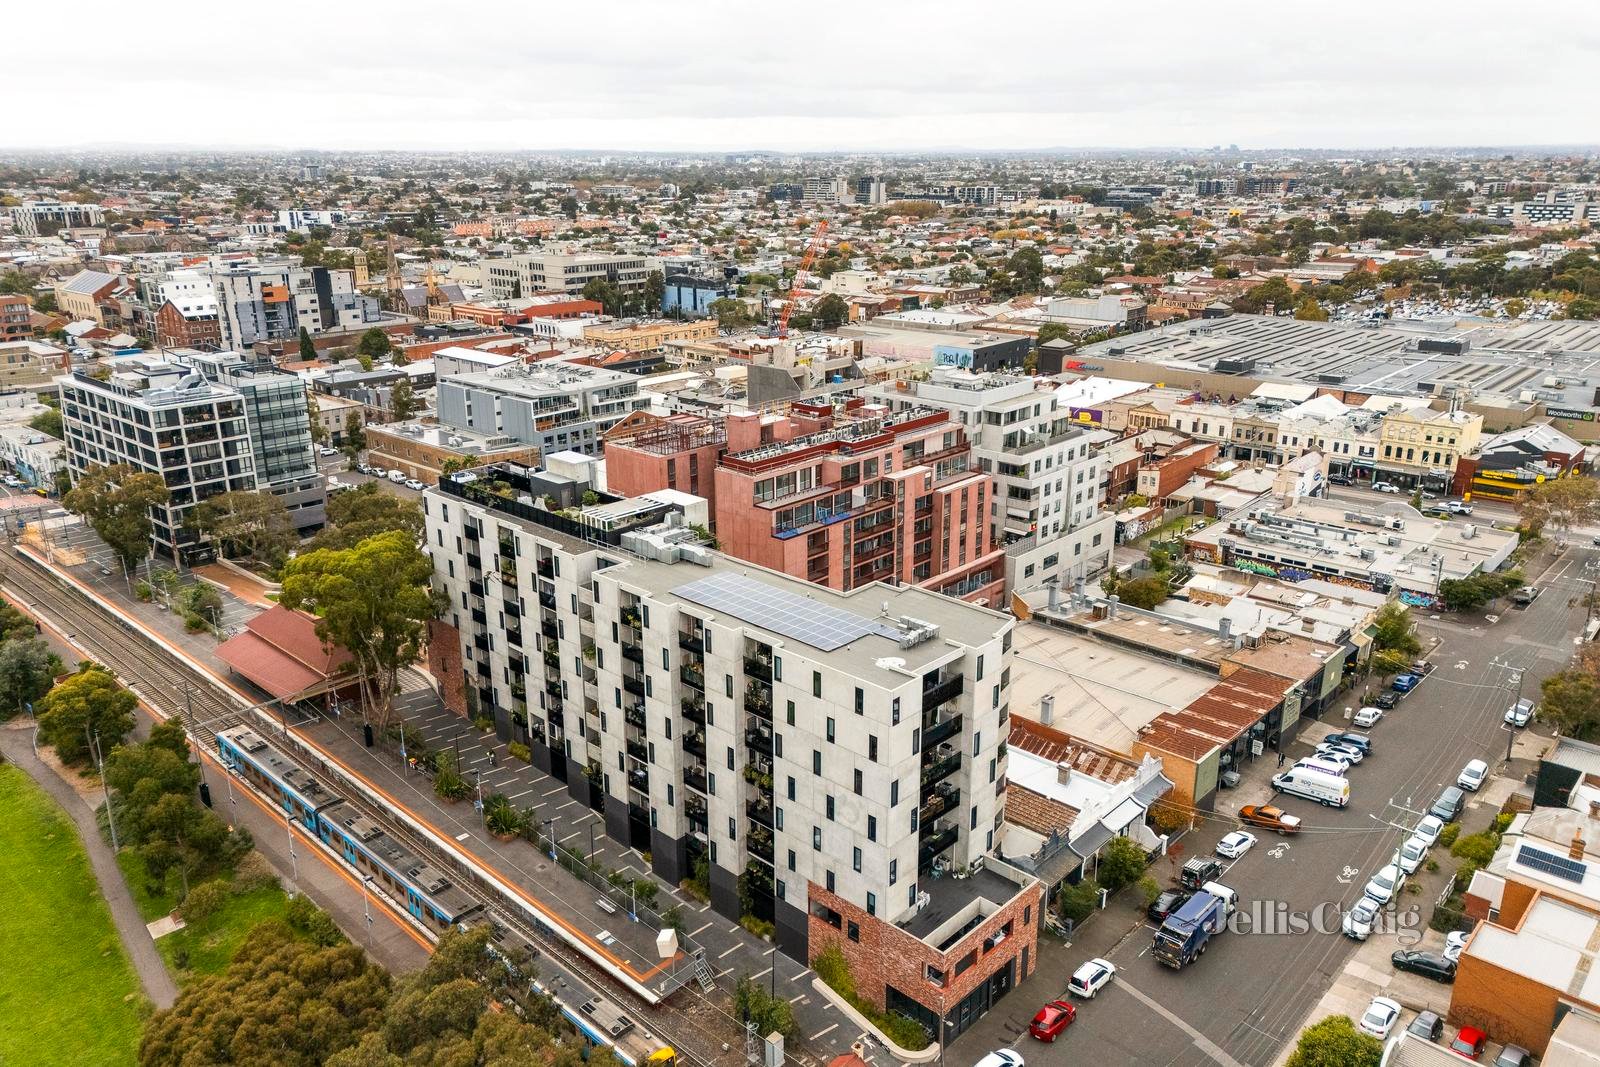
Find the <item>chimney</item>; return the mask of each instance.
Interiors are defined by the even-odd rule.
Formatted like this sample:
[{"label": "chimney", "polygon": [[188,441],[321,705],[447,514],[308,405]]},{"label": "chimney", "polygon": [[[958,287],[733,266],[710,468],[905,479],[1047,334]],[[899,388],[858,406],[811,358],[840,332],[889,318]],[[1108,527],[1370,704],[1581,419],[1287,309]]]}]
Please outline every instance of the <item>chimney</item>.
[{"label": "chimney", "polygon": [[1039,720],[1041,725],[1050,726],[1053,720],[1053,705],[1054,699],[1052,694],[1046,693],[1040,697]]},{"label": "chimney", "polygon": [[1107,619],[1113,619],[1117,618],[1117,612],[1120,598],[1113,594],[1107,598],[1106,613]]},{"label": "chimney", "polygon": [[1064,786],[1070,783],[1073,771],[1071,766],[1064,762],[1058,764],[1058,784]]},{"label": "chimney", "polygon": [[1586,848],[1586,843],[1583,837],[1581,830],[1575,830],[1573,838],[1569,850],[1569,858],[1575,861],[1579,861],[1583,860]]},{"label": "chimney", "polygon": [[1219,619],[1217,629],[1218,635],[1220,640],[1227,642],[1231,640],[1231,630],[1232,624],[1230,618],[1224,616]]},{"label": "chimney", "polygon": [[1589,809],[1591,818],[1600,819],[1600,799],[1592,799],[1589,803]]},{"label": "chimney", "polygon": [[1055,581],[1047,582],[1048,596],[1048,609],[1053,612],[1058,611],[1060,603],[1060,595],[1059,582]]}]

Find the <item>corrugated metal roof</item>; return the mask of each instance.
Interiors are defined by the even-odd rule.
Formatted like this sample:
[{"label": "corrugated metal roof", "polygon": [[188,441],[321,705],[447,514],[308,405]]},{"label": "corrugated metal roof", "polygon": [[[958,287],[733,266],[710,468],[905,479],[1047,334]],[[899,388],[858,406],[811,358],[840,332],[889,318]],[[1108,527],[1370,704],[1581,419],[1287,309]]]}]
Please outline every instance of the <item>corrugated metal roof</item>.
[{"label": "corrugated metal roof", "polygon": [[89,270],[83,270],[59,286],[65,292],[87,295],[94,295],[109,285],[115,284],[118,280],[115,275]]}]

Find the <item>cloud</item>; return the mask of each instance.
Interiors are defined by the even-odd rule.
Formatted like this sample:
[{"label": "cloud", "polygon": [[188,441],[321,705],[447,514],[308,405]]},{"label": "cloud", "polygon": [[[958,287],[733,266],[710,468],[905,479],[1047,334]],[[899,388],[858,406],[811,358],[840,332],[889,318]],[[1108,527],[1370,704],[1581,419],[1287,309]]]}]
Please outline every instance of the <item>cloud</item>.
[{"label": "cloud", "polygon": [[91,0],[64,26],[58,9],[30,3],[8,13],[8,81],[23,98],[0,126],[0,145],[31,148],[95,142],[341,149],[420,148],[853,149],[1204,146],[1222,142],[1262,148],[1600,142],[1591,71],[1600,31],[1590,3],[1566,0],[1541,5],[1538,18],[1518,18],[1482,0],[1347,0],[1343,5],[1205,6],[1160,0],[1121,7],[1027,0],[985,6],[934,0],[915,5],[827,0],[792,6],[704,0],[690,7],[632,0],[590,5],[484,0],[475,5],[357,0],[242,5],[163,0],[149,6]]}]

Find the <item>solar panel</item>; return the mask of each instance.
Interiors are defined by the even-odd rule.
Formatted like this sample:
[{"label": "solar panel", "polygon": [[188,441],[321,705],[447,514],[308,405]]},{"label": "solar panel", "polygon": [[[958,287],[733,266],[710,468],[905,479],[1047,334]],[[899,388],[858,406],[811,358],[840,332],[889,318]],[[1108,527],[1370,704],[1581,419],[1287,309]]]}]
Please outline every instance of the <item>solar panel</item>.
[{"label": "solar panel", "polygon": [[1577,883],[1583,883],[1587,870],[1586,863],[1530,846],[1522,844],[1519,848],[1517,859],[1523,865],[1559,878]]},{"label": "solar panel", "polygon": [[898,638],[900,630],[842,609],[822,604],[807,597],[738,573],[719,573],[676,588],[671,591],[681,598],[797,640],[824,651],[833,651],[869,633]]}]

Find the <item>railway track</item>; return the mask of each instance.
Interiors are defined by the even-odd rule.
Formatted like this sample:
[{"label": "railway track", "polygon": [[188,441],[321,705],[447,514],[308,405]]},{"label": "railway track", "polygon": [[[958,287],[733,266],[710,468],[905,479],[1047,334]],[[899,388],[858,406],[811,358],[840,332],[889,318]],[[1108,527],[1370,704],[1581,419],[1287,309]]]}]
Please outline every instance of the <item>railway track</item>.
[{"label": "railway track", "polygon": [[245,706],[237,695],[177,658],[141,630],[131,626],[67,584],[18,549],[0,565],[0,586],[63,630],[72,642],[109,668],[161,716],[180,718],[194,743],[210,750],[216,730],[243,723],[268,730],[268,735],[409,850],[433,864],[485,902],[489,919],[536,949],[567,977],[612,1000],[620,993],[628,995],[629,1013],[640,1025],[674,1047],[682,1060],[711,1067],[730,1067],[743,1061],[742,1035],[717,999],[720,991],[702,992],[689,983],[682,987],[693,999],[671,1008],[642,999],[533,920],[506,904],[503,891],[371,800],[351,778],[301,741],[263,705]]}]

